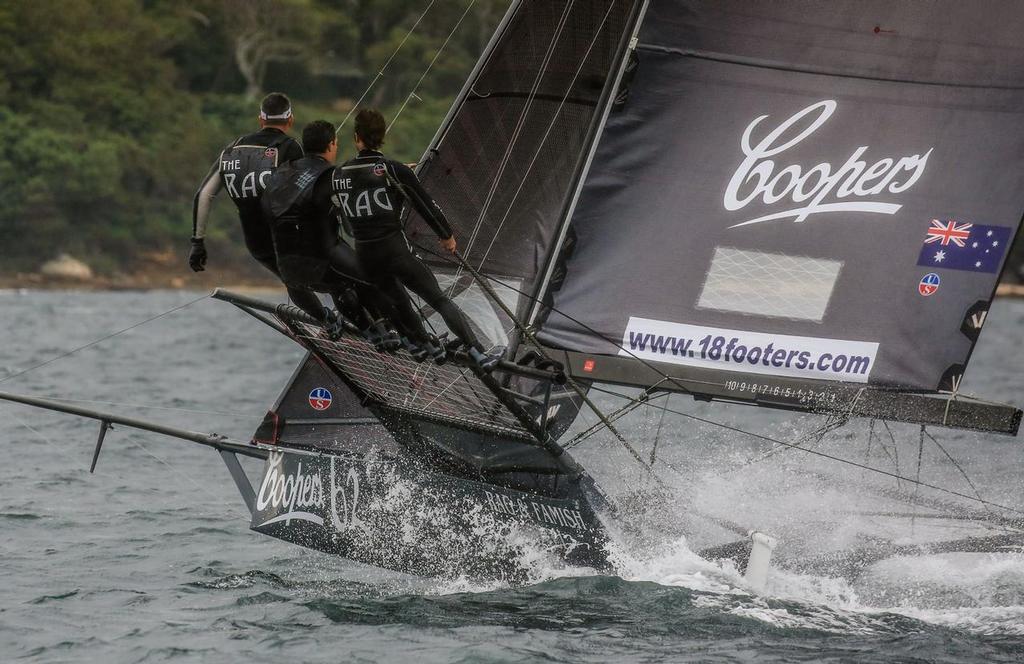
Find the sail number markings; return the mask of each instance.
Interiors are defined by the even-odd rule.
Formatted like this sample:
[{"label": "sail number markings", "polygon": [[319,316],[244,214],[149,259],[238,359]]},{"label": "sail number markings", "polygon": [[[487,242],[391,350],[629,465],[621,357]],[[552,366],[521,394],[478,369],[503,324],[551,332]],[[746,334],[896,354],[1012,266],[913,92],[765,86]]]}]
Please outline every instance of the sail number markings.
[{"label": "sail number markings", "polygon": [[748,392],[755,395],[782,397],[788,399],[794,399],[800,403],[812,403],[820,405],[837,401],[838,395],[834,392],[823,390],[812,390],[800,388],[786,387],[764,383],[750,383],[743,381],[730,380],[725,383],[726,389],[731,392]]}]

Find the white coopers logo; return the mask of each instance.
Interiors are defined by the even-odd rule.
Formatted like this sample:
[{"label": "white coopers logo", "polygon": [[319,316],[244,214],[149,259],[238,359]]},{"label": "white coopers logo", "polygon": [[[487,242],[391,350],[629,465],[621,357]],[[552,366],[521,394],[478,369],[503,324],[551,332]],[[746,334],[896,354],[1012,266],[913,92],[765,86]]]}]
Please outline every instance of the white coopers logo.
[{"label": "white coopers logo", "polygon": [[[870,146],[858,146],[840,167],[824,161],[806,169],[800,165],[780,165],[773,158],[803,141],[825,124],[837,108],[836,100],[823,100],[801,110],[764,136],[758,143],[752,145],[752,135],[759,124],[769,116],[759,116],[748,125],[742,136],[741,145],[745,158],[729,182],[724,195],[724,208],[737,212],[756,200],[768,206],[779,205],[788,208],[735,224],[731,228],[788,218],[801,223],[816,213],[857,212],[892,215],[902,208],[901,204],[869,199],[887,194],[899,194],[911,188],[922,176],[933,147],[923,153],[900,157],[884,157],[871,164],[861,158]],[[809,124],[790,138],[783,137],[806,118],[810,120]]]}]

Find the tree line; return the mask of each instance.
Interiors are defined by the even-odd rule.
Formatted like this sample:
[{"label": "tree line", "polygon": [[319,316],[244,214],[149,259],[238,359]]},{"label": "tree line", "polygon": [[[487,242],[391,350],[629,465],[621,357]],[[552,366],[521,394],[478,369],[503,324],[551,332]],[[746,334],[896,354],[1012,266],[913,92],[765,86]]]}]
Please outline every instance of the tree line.
[{"label": "tree line", "polygon": [[[186,246],[191,229],[191,200],[197,185],[226,142],[255,129],[259,98],[276,89],[292,96],[298,125],[317,118],[340,122],[372,82],[364,103],[392,113],[409,101],[388,143],[397,157],[410,161],[419,157],[507,7],[508,0],[270,0],[15,0],[0,4],[0,138],[7,154],[0,162],[0,229],[8,241],[0,272],[29,271],[61,251],[84,257],[101,273],[128,270],[147,253]],[[239,232],[231,204],[216,205],[209,232],[240,259],[243,253]],[[416,85],[449,35],[451,39],[417,89]],[[352,151],[343,139],[343,155]]]}]

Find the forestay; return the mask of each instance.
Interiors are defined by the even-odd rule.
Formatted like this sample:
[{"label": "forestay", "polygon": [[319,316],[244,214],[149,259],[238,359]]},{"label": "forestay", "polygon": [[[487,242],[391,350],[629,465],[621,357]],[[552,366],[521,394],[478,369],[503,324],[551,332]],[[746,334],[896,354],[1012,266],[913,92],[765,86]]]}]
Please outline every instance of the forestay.
[{"label": "forestay", "polygon": [[[923,392],[956,391],[985,320],[1000,272],[1024,211],[1024,79],[1024,7],[1014,2],[987,2],[984,11],[959,2],[895,3],[878,1],[761,3],[713,0],[661,0],[650,4],[640,30],[637,67],[627,102],[611,112],[569,223],[577,239],[564,282],[552,288],[553,306],[536,317],[544,344],[573,351],[578,375],[649,386],[668,375],[691,380],[686,389],[744,401],[774,394],[778,403],[820,405],[822,393],[851,406],[867,387]],[[1012,412],[1000,426],[1015,430],[1019,412]]]}]

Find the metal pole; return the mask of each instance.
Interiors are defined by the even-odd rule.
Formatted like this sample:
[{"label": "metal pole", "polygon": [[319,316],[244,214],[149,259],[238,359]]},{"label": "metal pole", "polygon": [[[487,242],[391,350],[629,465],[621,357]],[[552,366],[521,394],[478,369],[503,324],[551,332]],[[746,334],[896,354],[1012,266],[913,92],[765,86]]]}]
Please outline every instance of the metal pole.
[{"label": "metal pole", "polygon": [[[109,428],[111,423],[159,434],[192,442],[219,450],[227,450],[258,458],[266,458],[267,452],[241,442],[233,441],[221,435],[196,432],[138,419],[120,416],[62,403],[53,399],[34,397],[4,392],[0,392],[0,400],[12,402],[101,421]],[[97,442],[102,442],[102,438]]]}]

